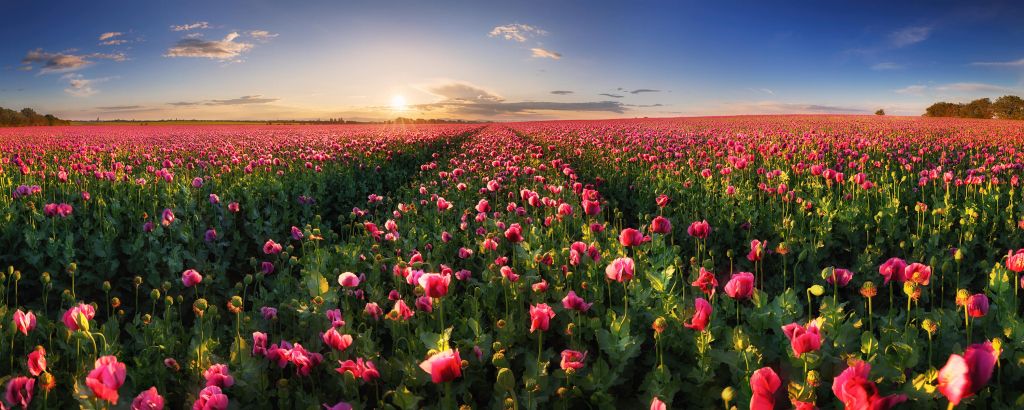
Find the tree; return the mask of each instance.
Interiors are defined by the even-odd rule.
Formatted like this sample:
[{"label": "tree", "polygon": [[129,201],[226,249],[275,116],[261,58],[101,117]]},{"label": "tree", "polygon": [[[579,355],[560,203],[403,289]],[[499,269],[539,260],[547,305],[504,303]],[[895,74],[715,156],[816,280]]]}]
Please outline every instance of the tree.
[{"label": "tree", "polygon": [[1018,96],[1012,95],[1007,95],[999,98],[992,104],[992,110],[997,118],[1004,119],[1015,119],[1019,120],[1024,119],[1024,99]]},{"label": "tree", "polygon": [[878,109],[875,113],[875,115],[884,116],[885,114],[885,113],[884,109]]},{"label": "tree", "polygon": [[960,104],[945,102],[937,102],[928,107],[926,110],[925,116],[934,117],[956,117],[960,116],[961,108],[964,104]]},{"label": "tree", "polygon": [[961,111],[961,117],[969,118],[990,119],[993,117],[992,101],[988,98],[982,98],[974,100],[967,104],[962,106]]}]

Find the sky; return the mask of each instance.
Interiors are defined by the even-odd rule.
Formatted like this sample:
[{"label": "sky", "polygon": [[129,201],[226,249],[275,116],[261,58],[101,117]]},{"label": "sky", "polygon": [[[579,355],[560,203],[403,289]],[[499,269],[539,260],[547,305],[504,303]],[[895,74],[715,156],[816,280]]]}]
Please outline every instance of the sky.
[{"label": "sky", "polygon": [[26,107],[72,119],[315,119],[382,120],[396,117],[465,119],[520,120],[794,113],[872,113],[880,107],[890,114],[919,115],[934,101],[962,101],[1024,92],[1024,6],[1010,2],[909,2],[555,1],[268,1],[50,1],[0,0],[0,66],[0,107]]}]

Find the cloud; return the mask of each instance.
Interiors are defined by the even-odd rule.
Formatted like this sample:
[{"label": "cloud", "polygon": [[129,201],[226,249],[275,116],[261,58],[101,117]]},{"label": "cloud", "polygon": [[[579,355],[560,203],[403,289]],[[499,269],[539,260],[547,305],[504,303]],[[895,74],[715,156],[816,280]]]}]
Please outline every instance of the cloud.
[{"label": "cloud", "polygon": [[787,103],[775,101],[757,101],[755,102],[737,102],[724,104],[723,112],[737,114],[845,114],[856,114],[869,112],[868,110],[854,107],[833,106],[829,105],[802,103]]},{"label": "cloud", "polygon": [[534,58],[549,58],[557,60],[561,58],[562,54],[552,51],[537,47],[539,48],[531,48],[532,56]]},{"label": "cloud", "polygon": [[971,83],[963,82],[961,83],[953,83],[935,87],[936,90],[943,91],[968,92],[997,92],[1008,91],[1009,89],[1005,87],[997,85],[981,83]]},{"label": "cloud", "polygon": [[263,41],[267,41],[280,35],[276,33],[271,33],[265,30],[253,30],[248,32],[251,37]]},{"label": "cloud", "polygon": [[926,40],[931,35],[932,28],[928,26],[912,26],[894,32],[889,35],[889,40],[892,46],[899,48],[915,44]]},{"label": "cloud", "polygon": [[190,24],[178,25],[174,25],[170,26],[171,30],[177,32],[184,31],[188,31],[196,29],[205,29],[209,27],[209,23],[205,21],[202,21]]},{"label": "cloud", "polygon": [[1008,87],[993,84],[970,82],[958,82],[933,86],[917,85],[913,85],[894,90],[896,93],[908,95],[943,94],[949,94],[951,93],[960,94],[1001,93],[1006,92],[1017,92],[1018,90]]},{"label": "cloud", "polygon": [[125,105],[121,106],[106,106],[96,107],[97,109],[105,111],[133,111],[141,109],[146,108],[146,107],[138,105]]},{"label": "cloud", "polygon": [[47,52],[39,49],[29,51],[22,60],[22,70],[31,70],[35,64],[41,64],[41,69],[40,73],[63,73],[77,70],[92,64],[91,59],[106,59],[119,62],[126,60],[126,56],[122,53],[96,53],[81,55],[72,54],[71,51],[55,53]]},{"label": "cloud", "polygon": [[249,95],[230,99],[218,99],[197,101],[173,102],[167,104],[174,106],[228,106],[271,103],[280,100],[277,98],[267,98],[260,95]]},{"label": "cloud", "polygon": [[500,102],[505,100],[501,96],[478,86],[469,83],[454,81],[420,87],[423,91],[442,98],[447,102],[467,102],[471,103],[480,102]]},{"label": "cloud", "polygon": [[630,107],[645,108],[658,107],[662,107],[666,105],[659,103],[655,103],[657,104],[639,104],[641,105],[626,104],[623,106]]},{"label": "cloud", "polygon": [[598,95],[614,98],[623,98],[623,95],[612,94],[608,93],[602,93]]},{"label": "cloud", "polygon": [[125,44],[128,41],[121,38],[117,38],[124,34],[121,32],[104,32],[99,37],[100,45],[108,45],[108,46]]},{"label": "cloud", "polygon": [[522,43],[526,41],[529,38],[547,35],[546,31],[536,27],[524,24],[514,23],[493,28],[489,34],[490,37],[496,37],[500,36],[506,39]]},{"label": "cloud", "polygon": [[636,89],[628,92],[632,94],[648,93],[652,93],[661,92],[661,90],[653,89]]},{"label": "cloud", "polygon": [[575,93],[573,91],[561,90],[555,90],[550,92],[551,94],[560,95],[566,95]]},{"label": "cloud", "polygon": [[920,95],[924,93],[928,88],[927,86],[923,85],[911,85],[900,89],[894,90],[896,93],[908,95]]},{"label": "cloud", "polygon": [[970,64],[976,66],[997,67],[1023,68],[1024,68],[1024,58],[1012,61],[994,62],[974,62]]},{"label": "cloud", "polygon": [[82,75],[75,73],[69,73],[62,76],[61,78],[68,81],[68,87],[64,89],[65,93],[78,97],[87,97],[100,92],[93,87],[97,83],[108,81],[111,78],[90,79],[84,78]]},{"label": "cloud", "polygon": [[541,111],[564,111],[625,113],[625,106],[618,102],[610,101],[603,101],[599,102],[488,102],[476,103],[444,102],[416,105],[414,108],[426,111],[441,109],[446,110],[449,114],[471,116],[493,116],[515,114],[531,114]]},{"label": "cloud", "polygon": [[900,64],[892,62],[881,62],[875,64],[871,66],[871,69],[876,71],[895,70],[904,68],[904,66]]},{"label": "cloud", "polygon": [[166,57],[183,57],[206,58],[221,60],[229,60],[234,59],[243,53],[253,48],[253,44],[235,41],[240,35],[236,32],[232,32],[221,40],[205,40],[199,37],[187,37],[180,40],[163,55]]}]

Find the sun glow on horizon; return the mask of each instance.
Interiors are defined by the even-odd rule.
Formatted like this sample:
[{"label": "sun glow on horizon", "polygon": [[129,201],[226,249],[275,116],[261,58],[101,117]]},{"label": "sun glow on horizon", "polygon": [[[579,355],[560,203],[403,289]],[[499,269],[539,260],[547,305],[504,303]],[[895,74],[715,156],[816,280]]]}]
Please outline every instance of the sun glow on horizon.
[{"label": "sun glow on horizon", "polygon": [[407,103],[405,97],[400,95],[394,95],[391,100],[391,106],[392,110],[397,111],[404,111],[408,109]]}]

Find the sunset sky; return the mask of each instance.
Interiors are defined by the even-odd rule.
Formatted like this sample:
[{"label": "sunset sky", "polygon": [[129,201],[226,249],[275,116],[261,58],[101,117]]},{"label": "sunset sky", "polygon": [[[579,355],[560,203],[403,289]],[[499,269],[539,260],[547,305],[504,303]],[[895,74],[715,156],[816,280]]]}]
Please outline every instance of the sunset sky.
[{"label": "sunset sky", "polygon": [[920,115],[931,102],[1024,93],[1024,8],[1011,2],[971,3],[932,1],[895,5],[890,2],[786,2],[406,1],[73,1],[61,2],[8,0],[0,2],[0,33],[6,39],[0,47],[0,107],[26,107],[72,119],[301,119],[338,117],[359,120],[405,117],[503,120],[773,113],[869,113],[880,107],[892,114]]}]

